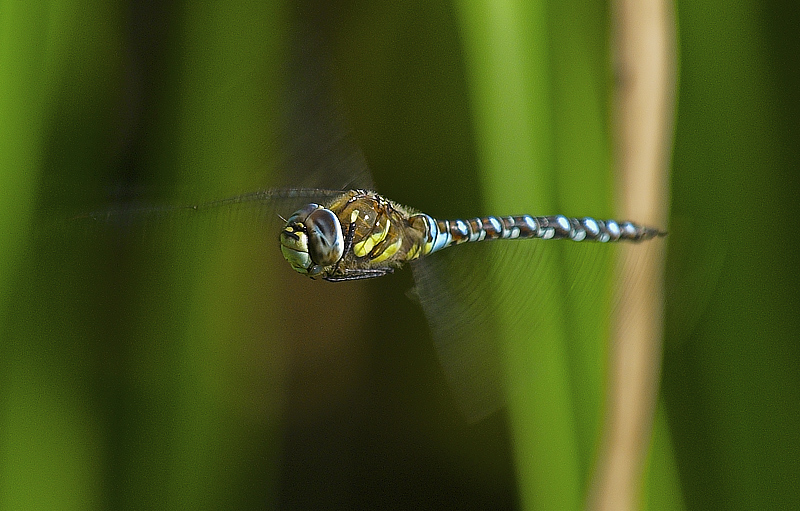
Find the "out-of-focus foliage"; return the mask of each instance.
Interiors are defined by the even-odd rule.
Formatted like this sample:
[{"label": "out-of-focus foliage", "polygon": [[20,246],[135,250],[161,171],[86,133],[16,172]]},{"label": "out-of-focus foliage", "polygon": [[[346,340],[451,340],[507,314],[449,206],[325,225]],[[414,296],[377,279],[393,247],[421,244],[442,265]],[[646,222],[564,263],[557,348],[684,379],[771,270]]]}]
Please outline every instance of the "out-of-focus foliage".
[{"label": "out-of-focus foliage", "polygon": [[[473,425],[464,423],[450,397],[420,308],[405,295],[413,285],[408,271],[374,282],[337,286],[308,281],[292,273],[277,254],[275,234],[220,218],[193,219],[126,236],[57,220],[128,199],[150,203],[196,203],[280,184],[286,158],[287,67],[300,7],[289,2],[180,3],[0,1],[0,509],[517,508],[577,508],[585,501],[602,414],[604,348],[600,335],[583,336],[585,344],[564,347],[563,325],[553,324],[554,337],[515,353],[509,365],[535,364],[538,393],[521,403],[531,382],[510,382],[513,408]],[[680,78],[672,184],[666,334],[662,394],[643,497],[649,509],[790,509],[800,507],[795,484],[800,456],[800,382],[797,247],[785,222],[798,216],[797,20],[789,2],[678,2]],[[491,208],[536,205],[536,213],[612,215],[608,6],[599,2],[404,2],[397,5],[353,0],[305,6],[326,42],[337,91],[382,194],[441,217],[514,212]],[[517,115],[518,123],[489,124],[498,110]],[[513,83],[496,78],[508,70],[521,73]],[[591,184],[577,192],[562,182]]]}]

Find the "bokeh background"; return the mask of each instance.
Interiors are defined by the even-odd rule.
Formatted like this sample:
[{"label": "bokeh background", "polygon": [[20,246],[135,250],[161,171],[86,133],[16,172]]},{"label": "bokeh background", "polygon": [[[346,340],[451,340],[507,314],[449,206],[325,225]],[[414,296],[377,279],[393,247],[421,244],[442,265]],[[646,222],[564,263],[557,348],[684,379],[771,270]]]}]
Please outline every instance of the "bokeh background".
[{"label": "bokeh background", "polygon": [[[359,1],[319,3],[263,2],[1,2],[0,16],[0,509],[579,509],[586,500],[599,431],[603,363],[571,400],[558,380],[537,394],[536,429],[519,428],[502,411],[476,423],[465,423],[442,376],[422,311],[406,294],[413,286],[410,271],[344,288],[298,278],[279,258],[273,236],[225,212],[136,227],[131,235],[57,220],[132,200],[144,204],[191,204],[293,182],[283,163],[298,151],[296,134],[285,123],[292,81],[285,71],[301,19],[323,36],[335,90],[378,187],[387,196],[444,217],[492,212],[486,183],[499,183],[512,199],[534,182],[536,213],[613,215],[609,123],[612,86],[609,6],[602,2],[407,2],[395,6]],[[792,221],[798,215],[798,11],[790,1],[677,2],[678,90],[671,182],[665,337],[661,393],[642,494],[644,509],[800,509],[800,377],[797,250]],[[522,50],[503,56],[510,62],[523,61],[521,82],[536,93],[524,101],[527,122],[496,126],[492,136],[510,143],[502,171],[486,165],[476,118],[493,105],[475,84],[488,43],[508,36],[522,36]],[[578,178],[592,187],[557,185]],[[311,112],[299,124],[320,122]],[[599,344],[586,349],[603,359]]]}]

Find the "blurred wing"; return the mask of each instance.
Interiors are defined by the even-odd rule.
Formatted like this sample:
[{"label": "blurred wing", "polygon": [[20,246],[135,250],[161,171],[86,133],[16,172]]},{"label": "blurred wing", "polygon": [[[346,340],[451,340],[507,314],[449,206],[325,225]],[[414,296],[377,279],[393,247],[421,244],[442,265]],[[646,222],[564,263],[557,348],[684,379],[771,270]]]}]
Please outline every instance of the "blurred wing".
[{"label": "blurred wing", "polygon": [[497,330],[497,319],[492,315],[491,280],[485,271],[480,271],[479,259],[489,251],[488,244],[466,245],[450,248],[414,262],[412,266],[415,282],[415,294],[426,316],[440,361],[450,387],[462,412],[469,421],[477,421],[495,411],[505,403],[502,382],[502,371],[501,348],[494,335]]},{"label": "blurred wing", "polygon": [[359,188],[373,189],[372,178],[365,159],[352,133],[330,65],[331,61],[325,41],[319,31],[301,22],[297,29],[289,63],[289,90],[287,96],[286,125],[288,160],[285,171],[287,185],[293,187],[316,187],[340,190]]},{"label": "blurred wing", "polygon": [[[505,376],[512,357],[523,357],[522,343],[534,343],[548,350],[554,336],[560,337],[556,344],[565,343],[573,380],[579,380],[589,373],[601,379],[611,314],[614,307],[613,282],[629,283],[637,275],[620,275],[614,264],[620,245],[536,240],[499,240],[451,247],[414,263],[413,268],[418,298],[428,320],[443,369],[462,412],[468,420],[477,421],[505,405],[506,395]],[[537,371],[537,360],[529,364],[529,371]],[[644,245],[633,247],[626,248],[641,249]]]},{"label": "blurred wing", "polygon": [[170,232],[203,231],[220,226],[264,236],[270,242],[276,240],[285,219],[298,209],[311,202],[323,203],[347,189],[356,188],[371,188],[372,180],[363,155],[354,140],[337,96],[324,43],[316,33],[300,25],[295,34],[286,69],[289,77],[284,112],[285,127],[283,133],[286,159],[282,164],[280,181],[286,188],[270,189],[202,203],[160,205],[129,201],[115,204],[106,210],[76,215],[68,222],[57,220],[54,227],[44,229],[50,233],[59,231],[88,234],[102,230],[111,235],[130,236],[147,241],[143,236],[157,232],[168,237]]},{"label": "blurred wing", "polygon": [[230,239],[237,235],[255,237],[264,243],[273,244],[278,251],[278,235],[288,216],[310,202],[323,203],[339,195],[341,190],[310,189],[272,189],[194,205],[170,205],[150,206],[134,203],[119,204],[108,210],[85,213],[66,219],[56,220],[41,230],[41,234],[50,238],[74,238],[90,241],[104,239],[121,243],[134,243],[155,246],[166,243],[178,236],[191,236],[201,240],[214,232]]}]

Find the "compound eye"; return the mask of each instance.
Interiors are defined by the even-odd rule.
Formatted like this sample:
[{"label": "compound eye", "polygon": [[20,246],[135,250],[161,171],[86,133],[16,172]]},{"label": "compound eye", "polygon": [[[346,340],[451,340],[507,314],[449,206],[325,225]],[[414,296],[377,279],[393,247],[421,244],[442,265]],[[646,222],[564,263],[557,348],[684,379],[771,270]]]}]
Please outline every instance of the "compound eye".
[{"label": "compound eye", "polygon": [[304,222],[308,232],[308,250],[312,260],[317,265],[326,266],[334,264],[342,258],[344,247],[344,240],[341,225],[337,216],[330,209],[320,208],[310,213]]}]

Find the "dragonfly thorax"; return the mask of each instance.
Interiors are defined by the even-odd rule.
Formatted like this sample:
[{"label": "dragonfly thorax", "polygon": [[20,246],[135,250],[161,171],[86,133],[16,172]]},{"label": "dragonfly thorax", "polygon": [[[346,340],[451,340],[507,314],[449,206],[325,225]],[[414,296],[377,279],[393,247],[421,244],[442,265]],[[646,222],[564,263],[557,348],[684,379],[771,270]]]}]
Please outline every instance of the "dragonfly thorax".
[{"label": "dragonfly thorax", "polygon": [[344,250],[344,238],[340,221],[332,211],[317,204],[312,204],[307,205],[290,216],[280,235],[281,250],[285,258],[295,271],[312,277],[325,273],[330,267],[341,260]]},{"label": "dragonfly thorax", "polygon": [[290,216],[280,235],[281,251],[294,270],[313,278],[317,277],[334,282],[366,279],[386,275],[403,264],[429,252],[424,249],[427,225],[433,221],[427,223],[414,220],[421,215],[412,214],[406,209],[372,192],[361,190],[345,191],[324,205],[308,204]]}]

